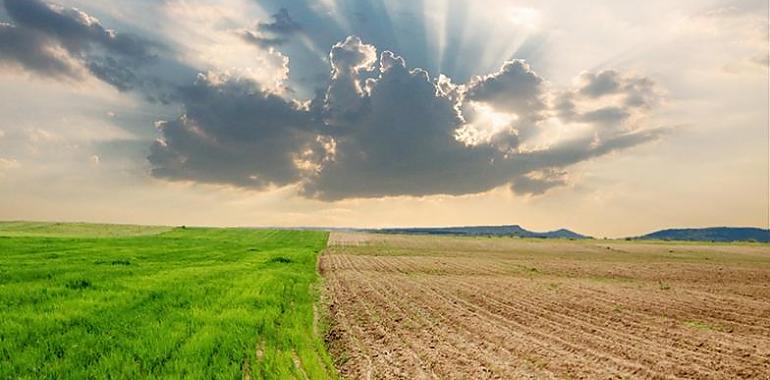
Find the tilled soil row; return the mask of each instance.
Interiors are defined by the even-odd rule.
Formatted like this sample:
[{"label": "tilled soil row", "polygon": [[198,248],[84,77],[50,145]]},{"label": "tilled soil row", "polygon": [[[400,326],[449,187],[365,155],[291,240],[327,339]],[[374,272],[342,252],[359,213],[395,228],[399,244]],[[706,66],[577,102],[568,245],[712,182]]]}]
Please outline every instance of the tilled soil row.
[{"label": "tilled soil row", "polygon": [[[745,378],[770,379],[770,302],[767,283],[749,284],[745,278],[770,279],[770,266],[763,262],[744,265],[728,262],[718,249],[708,249],[720,263],[689,261],[684,263],[655,256],[637,267],[624,261],[623,250],[581,244],[575,252],[541,257],[516,253],[517,246],[504,242],[512,253],[506,254],[496,242],[459,241],[455,247],[449,238],[436,239],[441,252],[408,254],[415,243],[401,237],[391,238],[374,235],[336,235],[318,264],[326,280],[332,327],[326,340],[344,379],[480,379],[557,378],[732,379]],[[709,285],[708,279],[696,276],[699,271],[706,277],[719,271],[718,286]],[[741,254],[738,248],[726,245],[725,254]],[[649,251],[650,247],[623,246],[625,250]],[[543,249],[526,240],[521,243],[528,248]],[[682,247],[659,247],[670,252]],[[756,262],[757,251],[749,251]],[[491,245],[486,255],[484,244]]]}]

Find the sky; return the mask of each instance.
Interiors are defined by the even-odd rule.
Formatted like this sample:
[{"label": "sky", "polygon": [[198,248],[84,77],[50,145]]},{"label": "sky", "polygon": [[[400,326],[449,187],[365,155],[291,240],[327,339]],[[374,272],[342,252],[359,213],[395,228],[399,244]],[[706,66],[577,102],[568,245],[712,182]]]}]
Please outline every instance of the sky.
[{"label": "sky", "polygon": [[629,2],[598,0],[589,2],[488,0],[483,2],[452,0],[110,0],[0,0],[0,220],[50,220],[177,225],[379,227],[519,224],[534,231],[567,228],[597,237],[633,236],[668,227],[749,226],[768,228],[770,174],[768,71],[768,2],[763,0],[725,1],[698,0]]}]

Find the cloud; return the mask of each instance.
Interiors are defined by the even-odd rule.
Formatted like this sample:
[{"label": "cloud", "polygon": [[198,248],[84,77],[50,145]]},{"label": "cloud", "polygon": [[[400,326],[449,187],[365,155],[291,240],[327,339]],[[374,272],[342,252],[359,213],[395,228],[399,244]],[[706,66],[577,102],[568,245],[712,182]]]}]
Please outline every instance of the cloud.
[{"label": "cloud", "polygon": [[537,121],[540,117],[539,113],[543,111],[546,107],[544,98],[545,92],[544,80],[531,70],[528,64],[522,60],[513,60],[505,63],[499,71],[493,74],[474,78],[471,82],[466,93],[467,100],[487,103],[496,109],[514,112],[518,115],[526,116],[527,121]]},{"label": "cloud", "polygon": [[113,53],[139,60],[150,58],[152,56],[148,49],[148,43],[140,38],[129,34],[119,34],[102,26],[99,20],[75,8],[70,9],[48,4],[38,0],[4,0],[6,10],[13,21],[19,26],[43,33],[47,36],[55,39],[69,52],[75,54],[84,52],[91,49],[93,45],[98,45]]},{"label": "cloud", "polygon": [[656,83],[649,78],[627,74],[623,74],[613,70],[606,70],[596,73],[584,73],[579,76],[577,89],[567,90],[557,96],[555,108],[562,120],[573,122],[580,122],[599,125],[605,125],[610,127],[622,125],[637,116],[645,114],[660,103],[663,95]]},{"label": "cloud", "polygon": [[300,180],[300,170],[294,162],[309,149],[318,148],[310,114],[299,104],[287,101],[274,94],[265,91],[253,79],[225,74],[209,74],[199,76],[194,85],[181,90],[180,100],[184,103],[185,112],[176,120],[160,122],[156,124],[164,137],[152,146],[149,160],[153,167],[152,174],[159,178],[227,184],[248,188],[263,189],[271,185],[283,186]]},{"label": "cloud", "polygon": [[247,30],[241,32],[241,35],[245,41],[249,42],[262,48],[268,48],[281,45],[288,41],[286,38],[278,37],[266,37],[257,32]]},{"label": "cloud", "polygon": [[518,194],[539,195],[544,193],[553,187],[562,186],[567,184],[567,172],[553,169],[546,169],[541,171],[536,171],[515,177],[512,182],[511,189]]},{"label": "cloud", "polygon": [[281,8],[277,13],[272,15],[272,22],[258,24],[258,29],[265,32],[270,32],[276,34],[286,35],[294,33],[302,29],[300,26],[289,14],[288,10],[285,8]]},{"label": "cloud", "polygon": [[16,159],[12,159],[0,158],[0,173],[7,170],[20,168],[19,167],[21,166],[17,160]]},{"label": "cloud", "polygon": [[357,37],[349,37],[333,46],[329,55],[331,67],[329,82],[323,101],[323,111],[328,119],[348,119],[357,117],[365,98],[361,74],[373,70],[377,59],[377,52],[373,46],[365,44]]},{"label": "cloud", "polygon": [[21,67],[41,75],[62,78],[81,79],[88,71],[94,76],[124,91],[143,85],[142,80],[135,72],[137,68],[155,60],[160,45],[129,33],[120,33],[104,27],[99,20],[75,8],[66,8],[36,0],[4,0],[3,5],[13,24],[0,24],[0,62]]},{"label": "cloud", "polygon": [[606,70],[597,74],[593,73],[585,73],[581,76],[584,83],[583,87],[579,90],[580,94],[595,98],[601,97],[601,96],[615,93],[619,91],[621,87],[619,75],[615,70]]},{"label": "cloud", "polygon": [[112,85],[121,91],[127,91],[133,89],[141,80],[136,73],[127,67],[121,61],[109,56],[96,58],[87,63],[87,67],[92,74],[103,81]]},{"label": "cloud", "polygon": [[288,41],[289,37],[301,31],[302,29],[299,23],[292,18],[286,8],[281,8],[279,11],[271,16],[272,22],[261,22],[256,25],[256,31],[249,30],[242,31],[241,36],[247,41],[263,48],[267,48],[282,45]]},{"label": "cloud", "polygon": [[462,101],[465,105],[462,112],[470,123],[461,131],[467,137],[465,141],[474,144],[479,142],[494,143],[504,149],[517,149],[522,141],[530,138],[535,132],[536,127],[545,117],[548,90],[546,81],[535,73],[527,63],[522,60],[511,60],[503,64],[499,71],[488,75],[472,78],[469,84],[464,88]]},{"label": "cloud", "polygon": [[[503,155],[490,146],[467,147],[455,138],[455,130],[464,123],[456,108],[457,104],[449,97],[438,94],[427,73],[421,69],[408,70],[402,58],[386,50],[379,58],[379,76],[365,80],[357,104],[344,103],[347,117],[343,118],[334,117],[325,119],[325,123],[336,144],[336,154],[333,160],[323,167],[314,177],[308,178],[303,187],[303,193],[311,197],[330,200],[353,197],[373,197],[404,194],[425,195],[440,193],[459,194],[484,190],[489,182],[486,173],[494,168],[489,165],[489,158]],[[336,97],[327,95],[327,112],[334,116],[340,102]],[[362,60],[344,60],[354,67],[363,67]],[[352,70],[352,81],[359,82],[361,70]],[[358,46],[360,41],[347,39],[349,45]],[[367,55],[350,54],[345,57],[363,57]],[[360,50],[368,51],[371,46],[359,46]],[[332,71],[347,73],[351,70]]]},{"label": "cloud", "polygon": [[161,135],[149,156],[155,178],[221,184],[256,189],[294,185],[303,196],[330,201],[349,198],[392,196],[477,193],[508,184],[515,193],[538,194],[568,183],[567,168],[571,165],[657,139],[663,130],[645,127],[644,118],[660,101],[660,90],[649,78],[615,72],[585,73],[574,88],[555,89],[522,60],[506,61],[497,72],[473,78],[466,84],[456,84],[444,75],[434,79],[424,69],[409,69],[404,59],[387,50],[378,55],[375,47],[351,36],[331,47],[328,87],[306,102],[289,98],[245,77],[224,73],[202,74],[193,86],[182,92],[184,111],[176,120],[158,122]]},{"label": "cloud", "polygon": [[54,77],[62,77],[77,78],[81,76],[80,70],[76,62],[69,58],[66,53],[48,45],[45,37],[37,33],[30,33],[10,24],[0,23],[0,63],[7,65],[21,66],[38,73]]}]

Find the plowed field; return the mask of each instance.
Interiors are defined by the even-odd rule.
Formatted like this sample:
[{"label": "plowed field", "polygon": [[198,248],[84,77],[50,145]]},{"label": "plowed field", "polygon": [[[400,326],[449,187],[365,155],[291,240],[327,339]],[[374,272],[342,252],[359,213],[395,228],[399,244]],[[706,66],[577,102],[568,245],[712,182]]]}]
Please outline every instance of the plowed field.
[{"label": "plowed field", "polygon": [[720,379],[743,378],[770,379],[770,246],[754,244],[738,245],[609,241],[574,241],[349,234],[334,233],[319,265],[326,280],[331,326],[327,341],[343,378],[454,378],[458,379],[515,378],[579,378]]}]

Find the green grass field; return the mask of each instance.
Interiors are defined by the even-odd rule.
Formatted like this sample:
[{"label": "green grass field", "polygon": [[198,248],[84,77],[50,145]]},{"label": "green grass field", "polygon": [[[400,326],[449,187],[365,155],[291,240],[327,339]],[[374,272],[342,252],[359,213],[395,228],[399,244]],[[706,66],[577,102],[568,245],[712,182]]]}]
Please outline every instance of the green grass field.
[{"label": "green grass field", "polygon": [[318,298],[317,253],[325,247],[327,236],[325,232],[179,228],[67,224],[1,223],[0,228],[0,379],[177,378],[224,379],[249,378],[332,378],[336,375],[322,340],[323,328],[314,320],[314,307]]},{"label": "green grass field", "polygon": [[153,235],[172,230],[172,227],[160,226],[120,225],[91,224],[85,223],[63,223],[41,222],[0,222],[0,236],[55,237],[121,237],[134,236]]}]

